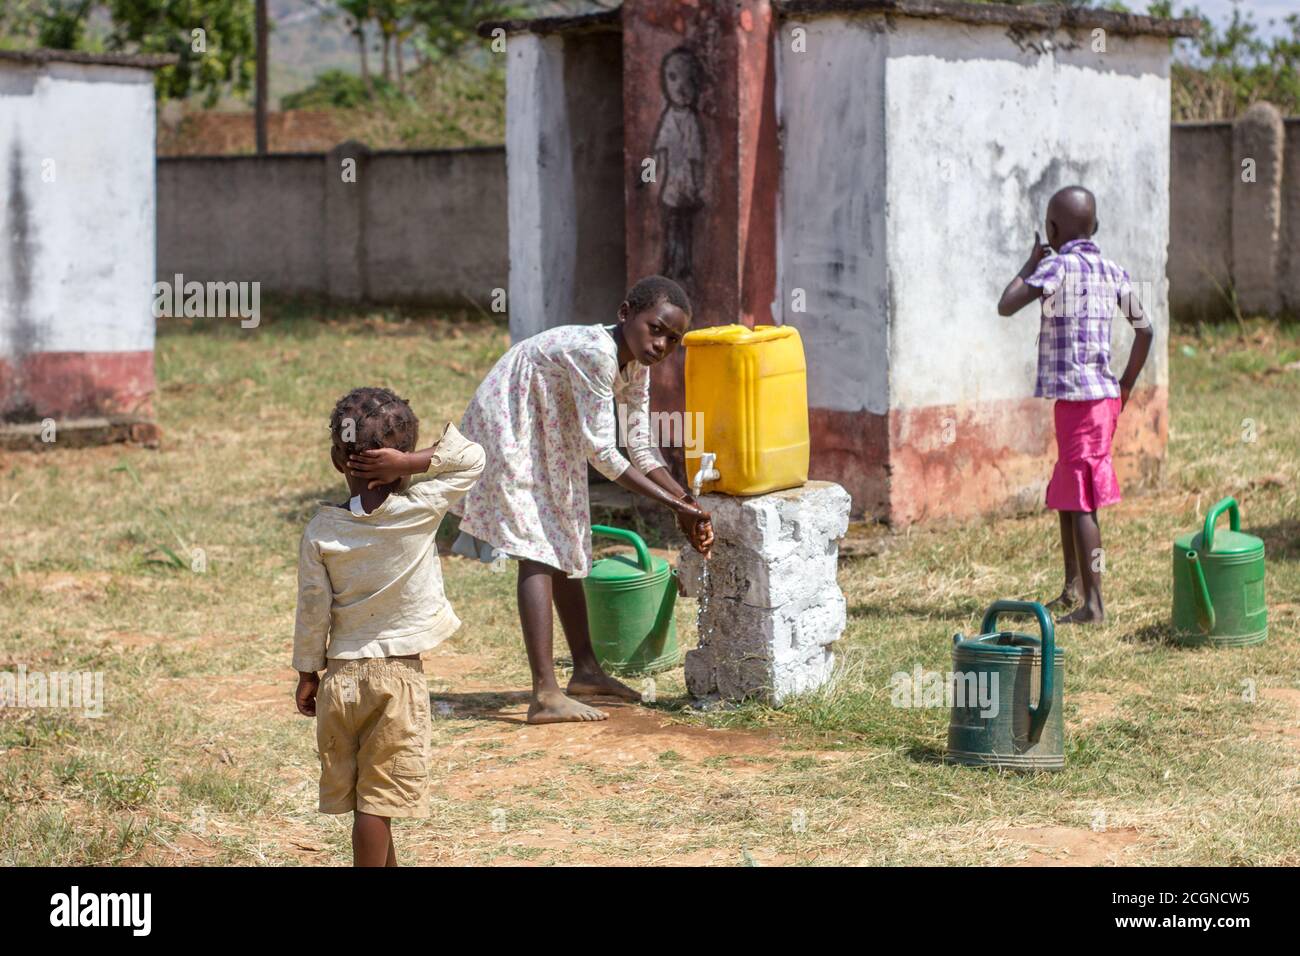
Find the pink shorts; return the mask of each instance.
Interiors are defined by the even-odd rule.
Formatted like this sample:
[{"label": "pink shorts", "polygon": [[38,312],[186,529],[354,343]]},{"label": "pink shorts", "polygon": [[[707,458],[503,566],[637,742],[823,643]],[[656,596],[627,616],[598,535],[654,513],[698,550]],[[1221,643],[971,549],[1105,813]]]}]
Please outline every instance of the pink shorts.
[{"label": "pink shorts", "polygon": [[1046,491],[1046,507],[1053,510],[1090,512],[1121,501],[1121,492],[1111,459],[1112,442],[1121,409],[1121,401],[1118,397],[1091,401],[1057,401],[1053,407],[1058,450],[1058,460]]}]

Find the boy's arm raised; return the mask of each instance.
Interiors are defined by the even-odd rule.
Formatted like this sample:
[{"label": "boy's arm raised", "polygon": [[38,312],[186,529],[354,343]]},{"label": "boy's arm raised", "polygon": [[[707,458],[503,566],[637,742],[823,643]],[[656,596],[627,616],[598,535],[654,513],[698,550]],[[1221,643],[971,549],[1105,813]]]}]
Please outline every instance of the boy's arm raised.
[{"label": "boy's arm raised", "polygon": [[1030,284],[1026,282],[1037,270],[1040,262],[1051,253],[1050,247],[1043,244],[1036,230],[1034,238],[1034,244],[1028,257],[1017,276],[1013,278],[1004,290],[998,304],[998,311],[1001,316],[1010,316],[1031,302],[1041,297],[1044,291],[1041,286]]}]

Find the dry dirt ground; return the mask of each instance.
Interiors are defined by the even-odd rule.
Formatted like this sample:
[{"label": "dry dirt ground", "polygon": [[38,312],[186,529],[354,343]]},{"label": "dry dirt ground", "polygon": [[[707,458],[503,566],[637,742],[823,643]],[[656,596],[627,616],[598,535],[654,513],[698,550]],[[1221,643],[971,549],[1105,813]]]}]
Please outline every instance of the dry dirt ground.
[{"label": "dry dirt ground", "polygon": [[[1107,558],[1107,624],[1057,634],[1065,653],[1066,771],[1030,777],[945,766],[946,711],[891,706],[890,675],[948,668],[953,631],[972,632],[993,597],[1048,598],[1061,583],[1054,525],[1044,514],[997,518],[956,528],[856,529],[838,569],[849,610],[835,685],[776,710],[754,703],[706,714],[689,708],[679,667],[657,676],[647,703],[608,705],[608,722],[532,727],[523,722],[528,674],[518,632],[513,577],[449,557],[443,571],[464,628],[425,659],[434,712],[431,817],[396,826],[399,855],[407,864],[808,865],[1300,864],[1300,371],[1300,330],[1264,325],[1178,336],[1172,344],[1170,462],[1160,488],[1134,489],[1102,518]],[[320,501],[340,492],[325,449],[325,421],[336,397],[358,383],[389,383],[410,396],[424,423],[454,420],[508,339],[504,327],[478,318],[268,314],[254,337],[233,327],[178,323],[159,338],[161,449],[86,448],[0,454],[0,670],[100,672],[106,687],[102,718],[62,710],[0,708],[0,864],[343,864],[350,859],[348,819],[318,814],[313,723],[295,714],[290,660],[298,535]],[[1266,540],[1270,637],[1261,647],[1222,651],[1178,647],[1168,630],[1170,545],[1222,494],[1240,497],[1245,528]],[[677,604],[680,645],[695,645],[693,601]],[[612,502],[598,520],[637,523]],[[645,529],[664,556],[677,545]],[[1242,443],[1245,418],[1258,440]]]}]

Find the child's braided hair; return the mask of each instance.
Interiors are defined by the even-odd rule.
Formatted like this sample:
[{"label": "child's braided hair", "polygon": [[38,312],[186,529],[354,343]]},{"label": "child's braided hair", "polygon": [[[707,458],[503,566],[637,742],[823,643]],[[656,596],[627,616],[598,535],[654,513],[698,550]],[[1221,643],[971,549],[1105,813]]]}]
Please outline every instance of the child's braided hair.
[{"label": "child's braided hair", "polygon": [[330,425],[333,441],[348,455],[361,451],[383,448],[394,448],[406,452],[414,451],[418,435],[419,421],[407,402],[388,389],[375,387],[356,388],[343,396],[336,404],[331,415]]}]

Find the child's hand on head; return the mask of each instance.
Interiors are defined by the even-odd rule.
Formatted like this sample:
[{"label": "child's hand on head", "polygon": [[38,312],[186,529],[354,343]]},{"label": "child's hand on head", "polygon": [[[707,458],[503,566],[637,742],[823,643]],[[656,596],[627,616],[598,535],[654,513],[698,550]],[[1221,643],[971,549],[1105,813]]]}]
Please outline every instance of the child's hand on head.
[{"label": "child's hand on head", "polygon": [[348,475],[366,480],[368,488],[372,489],[386,485],[414,473],[416,469],[412,466],[410,454],[394,448],[379,448],[353,453],[348,460]]}]

